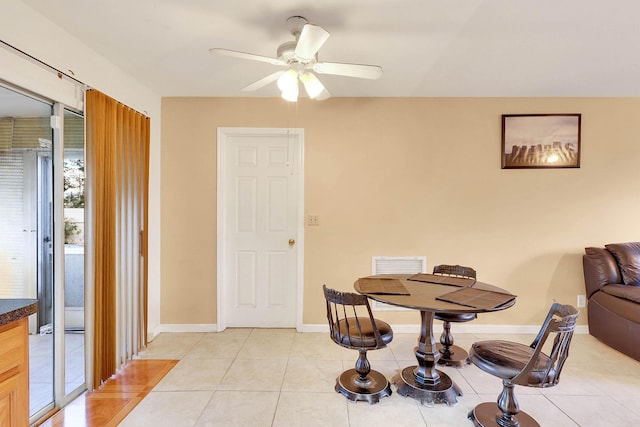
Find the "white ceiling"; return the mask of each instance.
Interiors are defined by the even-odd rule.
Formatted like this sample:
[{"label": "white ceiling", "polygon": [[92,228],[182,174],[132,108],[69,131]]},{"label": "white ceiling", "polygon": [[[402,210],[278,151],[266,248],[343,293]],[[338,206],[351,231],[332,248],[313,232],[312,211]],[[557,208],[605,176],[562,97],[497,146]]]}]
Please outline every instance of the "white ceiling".
[{"label": "white ceiling", "polygon": [[255,92],[241,92],[241,88],[277,70],[274,65],[209,54],[209,48],[219,47],[274,57],[279,44],[292,38],[287,29],[286,18],[299,14],[332,34],[319,52],[319,60],[381,65],[385,73],[379,81],[322,75],[321,79],[335,97],[370,96],[392,97],[473,96],[640,96],[640,56],[638,52],[640,3],[636,0],[370,0],[146,0],[22,0],[28,5],[163,96],[278,96],[275,83]]}]

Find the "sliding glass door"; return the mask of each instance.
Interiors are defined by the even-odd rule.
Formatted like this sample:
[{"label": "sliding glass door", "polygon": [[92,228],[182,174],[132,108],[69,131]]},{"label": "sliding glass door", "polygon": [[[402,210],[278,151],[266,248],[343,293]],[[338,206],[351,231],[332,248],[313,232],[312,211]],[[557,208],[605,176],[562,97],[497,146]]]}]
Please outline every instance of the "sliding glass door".
[{"label": "sliding glass door", "polygon": [[[55,403],[64,402],[85,389],[84,300],[83,210],[84,192],[84,121],[82,116],[71,111],[63,111],[59,105],[0,86],[0,298],[30,298],[38,300],[38,312],[29,318],[30,376],[30,414],[33,420],[53,407]],[[64,191],[57,190],[55,183],[64,181]],[[64,236],[65,244],[57,244],[55,236]],[[65,206],[57,214],[55,205]],[[64,232],[55,231],[64,224]]]},{"label": "sliding glass door", "polygon": [[64,394],[67,395],[85,384],[85,294],[84,290],[85,280],[84,272],[85,258],[84,254],[85,240],[84,230],[85,212],[85,168],[84,117],[71,111],[64,109],[64,151],[63,158],[64,188],[63,201],[64,223],[64,343],[65,352],[64,377]]}]

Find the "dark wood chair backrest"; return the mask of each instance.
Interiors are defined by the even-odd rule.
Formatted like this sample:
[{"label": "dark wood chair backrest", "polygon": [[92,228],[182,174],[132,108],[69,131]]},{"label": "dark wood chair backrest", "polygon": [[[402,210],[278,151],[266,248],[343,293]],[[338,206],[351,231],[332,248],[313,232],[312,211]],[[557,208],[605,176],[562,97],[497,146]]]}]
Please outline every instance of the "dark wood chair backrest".
[{"label": "dark wood chair backrest", "polygon": [[[561,371],[568,356],[570,345],[579,313],[577,309],[570,305],[564,305],[554,302],[538,334],[530,346],[534,351],[532,356],[523,370],[511,380],[512,383],[526,386],[545,387],[553,386],[558,383]],[[540,354],[543,350],[547,341],[550,336],[554,336],[553,344],[548,354],[549,359],[547,366],[541,367],[537,361]],[[534,369],[536,370],[534,378],[542,378],[540,382],[530,383],[529,379]]]},{"label": "dark wood chair backrest", "polygon": [[459,265],[447,265],[443,264],[443,265],[434,266],[433,270],[433,274],[445,275],[450,276],[470,278],[476,279],[476,272],[473,268]]},{"label": "dark wood chair backrest", "polygon": [[367,296],[361,294],[339,291],[323,286],[326,303],[327,317],[329,325],[331,337],[333,341],[342,346],[350,348],[359,348],[363,346],[355,344],[367,341],[366,337],[373,332],[375,339],[375,347],[367,347],[367,349],[377,349],[386,347],[377,326],[370,307]]}]

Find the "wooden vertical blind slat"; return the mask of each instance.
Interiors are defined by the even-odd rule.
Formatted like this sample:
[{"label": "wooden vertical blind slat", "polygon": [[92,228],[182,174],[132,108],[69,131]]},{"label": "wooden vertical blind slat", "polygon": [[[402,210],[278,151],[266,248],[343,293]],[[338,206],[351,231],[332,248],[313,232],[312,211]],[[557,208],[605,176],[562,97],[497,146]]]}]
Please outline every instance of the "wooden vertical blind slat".
[{"label": "wooden vertical blind slat", "polygon": [[[132,232],[131,239],[130,256],[133,266],[131,277],[132,282],[137,283],[141,282],[139,272],[141,259],[139,251],[139,240],[141,225],[139,220],[140,214],[140,201],[138,197],[139,189],[138,185],[140,173],[132,173],[131,178],[132,200]],[[139,153],[140,137],[141,139],[140,125],[142,118],[139,114],[133,118],[133,135],[130,153],[132,171],[140,171]],[[135,351],[139,342],[138,330],[137,325],[132,324],[130,342],[131,350]],[[137,286],[131,297],[131,308],[132,315],[138,312],[138,301],[140,297],[140,288]]]},{"label": "wooden vertical blind slat", "polygon": [[142,218],[143,229],[142,233],[143,281],[143,286],[142,293],[143,297],[141,303],[144,314],[139,328],[142,345],[146,346],[148,341],[147,330],[148,308],[148,211],[149,163],[150,159],[149,155],[150,145],[150,120],[146,117],[143,121],[142,146],[142,192],[141,196],[142,204],[141,208],[143,220]]},{"label": "wooden vertical blind slat", "polygon": [[94,233],[92,240],[95,247],[95,313],[94,376],[93,389],[115,374],[117,368],[135,355],[146,343],[148,268],[147,264],[148,188],[149,119],[98,91],[92,90],[87,93],[87,153],[95,176],[90,188],[92,193]]},{"label": "wooden vertical blind slat", "polygon": [[[122,199],[118,198],[116,205],[116,236],[117,234],[116,245],[117,279],[115,285],[115,295],[118,307],[116,321],[119,326],[116,330],[116,348],[115,352],[117,364],[124,362],[120,356],[122,351],[122,342],[123,326],[126,322],[122,308],[123,302],[122,289],[124,285],[123,280],[124,275],[123,266],[123,252],[122,247],[125,234],[123,227],[123,208]],[[115,108],[115,124],[117,131],[113,144],[117,161],[115,166],[116,170],[116,187],[118,194],[122,194],[123,179],[122,166],[122,145],[123,141],[122,137],[123,127],[123,106],[116,103]]]}]

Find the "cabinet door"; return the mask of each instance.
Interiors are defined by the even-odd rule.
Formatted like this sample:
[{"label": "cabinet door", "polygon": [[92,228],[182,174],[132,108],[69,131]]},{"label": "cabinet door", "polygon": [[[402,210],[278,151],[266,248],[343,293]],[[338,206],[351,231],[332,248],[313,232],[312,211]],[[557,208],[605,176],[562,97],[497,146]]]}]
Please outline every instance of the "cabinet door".
[{"label": "cabinet door", "polygon": [[28,393],[25,393],[24,384],[25,374],[23,373],[11,377],[0,383],[0,426],[15,427],[26,427],[29,425],[28,414],[28,405],[25,405],[25,399],[28,403]]},{"label": "cabinet door", "polygon": [[14,322],[0,327],[0,337],[2,344],[0,348],[0,381],[18,372],[25,370],[28,359],[27,351],[28,345],[28,338],[27,319],[21,319],[20,321]]},{"label": "cabinet door", "polygon": [[0,327],[0,341],[2,345],[0,349],[0,427],[29,427],[29,395],[28,362],[28,337],[27,318],[17,321]]}]

